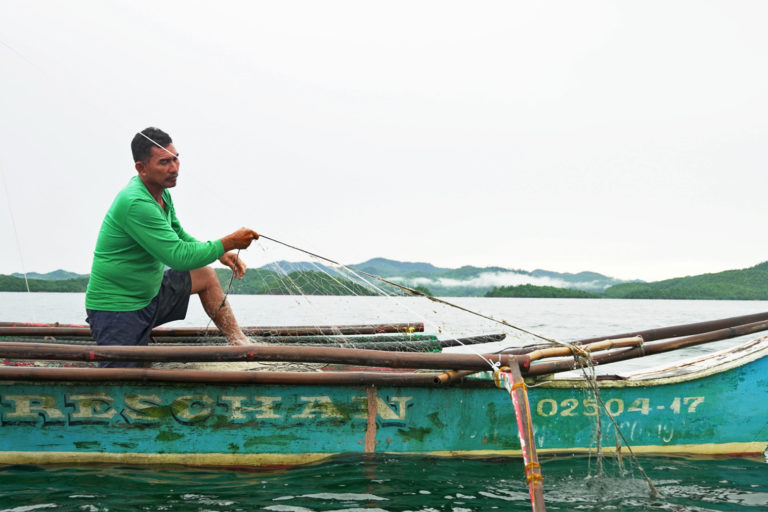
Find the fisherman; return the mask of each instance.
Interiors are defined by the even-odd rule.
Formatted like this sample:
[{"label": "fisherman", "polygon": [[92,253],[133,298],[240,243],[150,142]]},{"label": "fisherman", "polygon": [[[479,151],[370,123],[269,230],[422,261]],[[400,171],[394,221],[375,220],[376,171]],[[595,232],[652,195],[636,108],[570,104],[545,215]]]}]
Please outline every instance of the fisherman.
[{"label": "fisherman", "polygon": [[[242,279],[247,267],[233,250],[246,248],[260,236],[252,229],[242,228],[218,240],[201,242],[185,232],[178,220],[168,189],[176,185],[180,164],[177,151],[170,136],[158,128],[150,127],[134,135],[131,146],[137,173],[118,194],[104,218],[96,244],[91,272],[85,298],[87,318],[92,334],[98,345],[147,345],[151,330],[155,326],[185,318],[190,295],[198,294],[205,311],[231,344],[241,345],[250,343],[237,323],[213,268],[208,265],[217,259],[232,270],[236,278]],[[143,363],[117,363],[103,362],[101,367],[142,367]]]}]

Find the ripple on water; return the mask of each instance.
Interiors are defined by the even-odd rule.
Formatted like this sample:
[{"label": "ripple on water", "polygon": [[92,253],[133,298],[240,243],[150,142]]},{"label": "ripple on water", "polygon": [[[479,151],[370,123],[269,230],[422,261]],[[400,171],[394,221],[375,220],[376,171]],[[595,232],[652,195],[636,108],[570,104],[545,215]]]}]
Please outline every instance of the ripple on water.
[{"label": "ripple on water", "polygon": [[[262,510],[289,512],[363,511],[370,512],[463,512],[492,510],[531,511],[521,460],[479,460],[384,456],[366,457],[349,456],[317,465],[270,471],[222,471],[175,468],[154,469],[127,467],[44,468],[28,466],[0,466],[0,512],[26,512],[51,509],[93,512],[150,511],[203,511],[220,512]],[[642,459],[642,463],[661,496],[654,498],[638,469],[625,460],[624,470],[608,459],[603,477],[594,476],[594,461],[584,458],[543,459],[545,499],[550,510],[611,511],[628,512],[662,510],[681,512],[768,510],[768,465],[762,462],[736,459],[714,460]]]}]

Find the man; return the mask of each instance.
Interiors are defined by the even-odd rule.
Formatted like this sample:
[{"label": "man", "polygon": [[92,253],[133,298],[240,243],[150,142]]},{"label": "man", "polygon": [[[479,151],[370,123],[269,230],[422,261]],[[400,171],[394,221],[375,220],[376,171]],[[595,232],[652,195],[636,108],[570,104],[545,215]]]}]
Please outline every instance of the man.
[{"label": "man", "polygon": [[[217,259],[232,270],[239,280],[245,274],[246,266],[232,250],[246,248],[260,236],[255,231],[243,228],[216,241],[200,242],[183,230],[177,218],[168,188],[176,186],[179,169],[178,154],[170,136],[161,130],[150,127],[135,135],[131,147],[137,173],[118,194],[104,218],[97,240],[91,272],[86,294],[86,307],[92,335],[99,345],[146,345],[152,328],[157,325],[185,318],[190,294],[198,294],[205,311],[230,342],[237,345],[250,343],[236,322],[213,268],[206,266]],[[101,363],[106,367],[138,367],[142,363]]]}]

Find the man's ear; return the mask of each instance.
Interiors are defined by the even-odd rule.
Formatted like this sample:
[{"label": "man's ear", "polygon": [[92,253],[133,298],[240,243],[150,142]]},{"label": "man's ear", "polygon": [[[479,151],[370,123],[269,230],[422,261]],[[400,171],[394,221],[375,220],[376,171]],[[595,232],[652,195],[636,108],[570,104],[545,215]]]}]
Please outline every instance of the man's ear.
[{"label": "man's ear", "polygon": [[135,163],[135,169],[140,173],[144,170],[145,166],[144,167],[144,162],[140,161],[136,162]]}]

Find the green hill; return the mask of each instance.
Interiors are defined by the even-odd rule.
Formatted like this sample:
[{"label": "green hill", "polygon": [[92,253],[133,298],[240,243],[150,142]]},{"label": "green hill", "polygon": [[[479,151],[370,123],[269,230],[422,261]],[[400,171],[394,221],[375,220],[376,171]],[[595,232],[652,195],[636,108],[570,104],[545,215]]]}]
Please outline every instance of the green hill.
[{"label": "green hill", "polygon": [[561,273],[538,269],[530,271],[493,266],[487,267],[463,266],[455,269],[436,267],[428,263],[402,262],[381,258],[375,258],[351,267],[390,279],[410,287],[421,285],[427,287],[439,296],[473,296],[480,297],[492,289],[494,285],[502,285],[506,282],[522,281],[537,282],[551,286],[570,289],[577,289],[598,294],[610,286],[624,282],[595,272]]},{"label": "green hill", "polygon": [[518,297],[541,298],[601,298],[599,294],[573,289],[561,288],[549,286],[520,285],[516,286],[509,286],[495,287],[484,295],[486,297]]},{"label": "green hill", "polygon": [[[87,278],[89,274],[79,274],[72,272],[66,271],[62,269],[59,269],[54,271],[42,274],[42,273],[33,272],[27,273],[26,277],[29,279],[44,280],[64,280],[80,278]],[[11,276],[24,279],[24,274],[20,273],[12,273]]]},{"label": "green hill", "polygon": [[[72,279],[61,279],[57,280],[41,279],[28,279],[30,292],[85,292],[88,281],[88,277],[80,277]],[[5,275],[0,275],[0,291],[13,291],[26,292],[27,290],[24,278]]]},{"label": "green hill", "polygon": [[[382,274],[392,273],[416,275],[420,272],[431,273],[435,280],[421,278],[410,284],[431,291],[431,295],[446,296],[476,295],[480,293],[487,297],[594,297],[640,299],[762,300],[768,300],[768,260],[750,268],[676,278],[654,282],[625,282],[608,287],[604,292],[582,289],[576,284],[591,281],[604,281],[605,276],[595,273],[563,274],[539,270],[531,272],[509,271],[533,276],[559,278],[570,277],[574,282],[571,288],[529,285],[488,287],[484,289],[471,285],[469,281],[484,273],[504,270],[496,267],[482,268],[467,266],[456,269],[443,269],[420,263],[405,263],[401,269],[394,260],[377,259],[366,263],[371,267],[381,265]],[[267,294],[278,295],[296,294],[319,295],[373,295],[369,289],[338,274],[328,274],[319,270],[306,270],[312,267],[293,264],[289,266],[275,266],[276,270],[264,268],[250,269],[242,281],[236,280],[232,283],[231,294]],[[46,274],[36,274],[44,278],[28,280],[31,292],[85,292],[88,276],[60,279],[72,274],[60,270]],[[11,275],[0,275],[0,291],[27,291],[24,278]],[[216,271],[223,288],[227,289],[231,276],[230,269],[221,268]]]},{"label": "green hill", "polygon": [[[291,295],[375,295],[372,291],[363,286],[339,277],[333,277],[325,273],[318,271],[303,270],[291,272],[285,276],[274,271],[263,269],[253,269],[248,271],[242,280],[236,280],[232,281],[231,293],[236,294]],[[224,291],[228,288],[231,278],[231,271],[227,269],[216,269],[217,275]]]},{"label": "green hill", "polygon": [[737,270],[730,270],[722,272],[683,277],[648,283],[624,283],[615,285],[605,290],[603,295],[608,298],[661,299],[698,299],[721,300],[768,300],[768,262],[763,262],[753,267]]}]

